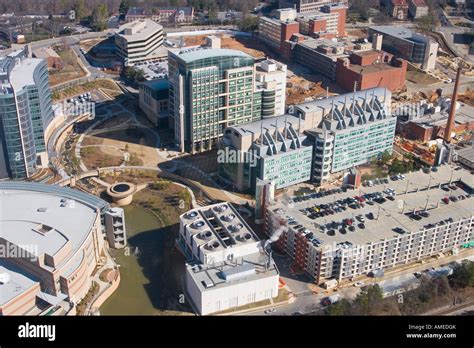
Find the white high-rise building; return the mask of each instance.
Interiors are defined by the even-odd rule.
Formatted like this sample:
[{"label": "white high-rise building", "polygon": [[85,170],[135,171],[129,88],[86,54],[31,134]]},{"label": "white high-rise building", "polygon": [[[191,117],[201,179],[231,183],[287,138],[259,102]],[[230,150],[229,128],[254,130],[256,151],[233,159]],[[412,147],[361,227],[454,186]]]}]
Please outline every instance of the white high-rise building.
[{"label": "white high-rise building", "polygon": [[268,243],[261,241],[235,209],[229,203],[221,203],[213,205],[194,209],[180,216],[180,228],[178,244],[189,261],[186,265],[185,287],[187,296],[198,313],[204,315],[218,312],[269,299],[278,296],[279,272],[267,248]]},{"label": "white high-rise building", "polygon": [[282,115],[285,113],[286,91],[286,85],[287,67],[285,64],[272,60],[268,59],[257,64],[256,65],[256,84],[257,90],[262,90],[262,117],[264,118]]},{"label": "white high-rise building", "polygon": [[161,57],[164,55],[158,51],[164,40],[163,27],[159,24],[149,19],[145,19],[143,20],[138,20],[128,23],[121,26],[115,36],[115,42],[117,50],[117,54],[124,60],[125,65],[132,65],[137,62]]}]

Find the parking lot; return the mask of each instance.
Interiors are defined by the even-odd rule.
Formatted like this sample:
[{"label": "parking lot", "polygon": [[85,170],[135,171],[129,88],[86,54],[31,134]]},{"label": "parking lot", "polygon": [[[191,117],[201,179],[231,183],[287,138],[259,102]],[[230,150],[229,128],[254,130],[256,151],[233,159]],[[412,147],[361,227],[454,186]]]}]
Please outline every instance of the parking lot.
[{"label": "parking lot", "polygon": [[381,179],[357,190],[347,189],[335,189],[311,193],[305,195],[293,197],[287,201],[280,202],[274,210],[295,231],[304,233],[315,247],[325,244],[346,243],[361,245],[385,238],[389,239],[407,233],[415,232],[421,229],[434,227],[438,224],[444,224],[467,216],[472,210],[472,198],[459,180],[470,174],[467,170],[459,171],[450,166],[444,166],[433,172],[426,173],[419,171],[396,177]]},{"label": "parking lot", "polygon": [[143,71],[145,79],[149,80],[161,78],[168,78],[168,63],[167,59],[160,59],[162,60],[150,61],[144,62],[139,64],[135,64],[134,67]]}]

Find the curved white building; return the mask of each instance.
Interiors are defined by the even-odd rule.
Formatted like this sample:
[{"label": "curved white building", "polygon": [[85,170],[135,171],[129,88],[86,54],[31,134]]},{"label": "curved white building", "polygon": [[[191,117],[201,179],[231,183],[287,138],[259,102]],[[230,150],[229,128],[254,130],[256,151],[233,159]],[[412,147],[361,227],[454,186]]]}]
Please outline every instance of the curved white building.
[{"label": "curved white building", "polygon": [[121,224],[122,241],[125,246],[125,235],[123,210],[120,215],[115,207],[112,212],[108,203],[94,196],[73,189],[37,183],[7,181],[0,183],[0,310],[0,315],[32,315],[41,314],[57,306],[61,306],[63,311],[67,312],[85,296],[91,286],[91,275],[97,266],[106,246],[106,235],[118,230],[107,231],[105,220],[111,212],[115,221],[114,225]]}]

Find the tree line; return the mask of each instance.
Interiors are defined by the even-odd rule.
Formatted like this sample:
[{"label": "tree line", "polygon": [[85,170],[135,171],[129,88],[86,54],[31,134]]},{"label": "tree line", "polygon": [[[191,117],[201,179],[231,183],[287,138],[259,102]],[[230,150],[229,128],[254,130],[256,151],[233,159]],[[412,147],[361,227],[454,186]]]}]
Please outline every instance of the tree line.
[{"label": "tree line", "polygon": [[450,304],[459,303],[459,298],[471,295],[474,288],[474,262],[466,261],[454,268],[452,275],[429,278],[423,275],[420,279],[420,284],[416,289],[407,291],[400,296],[395,296],[384,298],[382,290],[378,284],[368,286],[361,291],[352,302],[343,298],[337,303],[329,305],[326,310],[326,314],[331,316],[344,315],[418,315],[437,308]]}]

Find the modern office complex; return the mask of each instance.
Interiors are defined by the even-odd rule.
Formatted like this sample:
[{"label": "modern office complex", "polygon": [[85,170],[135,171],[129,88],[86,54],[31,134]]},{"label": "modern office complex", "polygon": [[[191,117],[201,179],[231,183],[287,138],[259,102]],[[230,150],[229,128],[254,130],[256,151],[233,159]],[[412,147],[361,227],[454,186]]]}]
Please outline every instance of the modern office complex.
[{"label": "modern office complex", "polygon": [[390,112],[391,94],[387,89],[377,88],[351,94],[347,94],[312,102],[304,103],[296,106],[297,115],[307,122],[318,123],[317,129],[308,129],[307,133],[313,142],[314,148],[313,168],[312,181],[320,185],[326,182],[332,173],[337,173],[368,162],[385,151],[392,152],[396,126],[396,118]]},{"label": "modern office complex", "polygon": [[146,115],[149,120],[156,126],[162,126],[167,127],[169,124],[169,110],[168,106],[169,102],[169,83],[167,79],[158,79],[144,82],[139,84],[139,104],[140,108]]},{"label": "modern office complex", "polygon": [[321,185],[328,181],[333,174],[349,170],[355,166],[366,163],[386,151],[392,152],[396,126],[396,118],[390,114],[391,92],[382,88],[376,88],[295,105],[295,115],[285,115],[244,125],[232,126],[225,130],[218,154],[219,175],[239,190],[255,192],[256,180],[274,181],[276,190],[292,185],[311,180],[317,185]]},{"label": "modern office complex", "polygon": [[48,78],[48,67],[45,59],[28,58],[27,48],[13,52],[5,57],[0,57],[0,178],[24,179],[33,175],[39,167],[47,166],[48,160],[44,135],[46,129],[54,117]]},{"label": "modern office complex", "polygon": [[[351,190],[338,194],[301,200],[290,206],[283,202],[278,202],[268,208],[265,221],[267,233],[272,234],[275,221],[285,226],[285,231],[276,245],[287,253],[294,261],[296,266],[311,276],[318,283],[322,283],[329,279],[344,280],[397,266],[416,262],[431,257],[449,254],[456,254],[462,245],[474,240],[474,197],[466,195],[474,192],[473,176],[466,170],[455,171],[453,167],[445,166],[439,168],[436,173],[427,174],[420,172],[407,174],[405,180],[391,182],[387,185],[382,184],[356,191]],[[337,210],[329,217],[322,213],[330,205]],[[359,197],[379,191],[379,198]],[[457,190],[445,190],[448,184],[458,186]],[[371,200],[373,204],[359,204],[363,200]],[[384,196],[392,196],[393,200],[387,200]],[[387,186],[394,190],[390,192],[386,190]],[[453,199],[462,195],[463,199]]]},{"label": "modern office complex", "polygon": [[[224,129],[229,126],[248,123],[262,118],[262,101],[265,105],[265,109],[270,112],[274,107],[276,112],[281,112],[283,94],[279,89],[287,87],[281,85],[279,72],[287,69],[274,63],[263,63],[256,68],[252,57],[240,51],[225,49],[212,49],[201,47],[193,47],[169,52],[170,112],[175,128],[175,140],[181,151],[185,151],[193,153],[208,150],[215,146],[222,137]],[[259,81],[256,81],[256,70],[258,70]],[[274,100],[269,99],[274,96]]]},{"label": "modern office complex", "polygon": [[429,71],[435,69],[439,44],[428,37],[417,33],[403,27],[391,26],[374,26],[369,28],[369,40],[376,40],[380,37],[377,35],[382,35],[383,37],[382,47],[384,51],[391,53],[397,57],[405,59],[424,70]]},{"label": "modern office complex", "polygon": [[265,242],[260,240],[251,228],[233,207],[227,203],[221,203],[189,211],[180,217],[180,229],[178,244],[187,258],[185,284],[186,294],[192,302],[194,308],[199,314],[204,315],[222,311],[273,298],[278,296],[279,273],[272,259],[271,254],[265,247]]},{"label": "modern office complex", "polygon": [[78,302],[86,295],[91,285],[91,276],[100,262],[107,238],[111,247],[125,247],[126,235],[123,210],[118,208],[110,209],[108,203],[94,196],[73,189],[44,184],[15,181],[0,182],[0,204],[2,211],[0,218],[0,246],[5,253],[0,262],[0,272],[2,279],[0,286],[0,315],[38,315],[46,312],[57,306],[61,307],[62,313],[70,313]]},{"label": "modern office complex", "polygon": [[143,19],[124,24],[120,27],[115,35],[115,39],[116,51],[119,57],[123,59],[125,65],[132,65],[138,62],[158,58],[162,58],[166,56],[166,52],[159,50],[164,40],[163,28],[161,25],[150,19]]},{"label": "modern office complex", "polygon": [[300,132],[301,121],[293,115],[284,115],[244,125],[231,127],[225,130],[225,134],[218,153],[219,173],[222,178],[231,183],[239,190],[255,192],[257,180],[273,181],[277,190],[306,181],[311,180],[311,171],[313,147],[306,135]]}]

